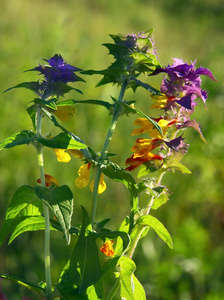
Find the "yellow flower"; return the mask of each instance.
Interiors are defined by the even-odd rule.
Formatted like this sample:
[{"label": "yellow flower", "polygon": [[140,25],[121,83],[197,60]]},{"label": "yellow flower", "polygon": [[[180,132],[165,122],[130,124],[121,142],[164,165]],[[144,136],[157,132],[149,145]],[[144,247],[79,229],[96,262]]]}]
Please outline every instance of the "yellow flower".
[{"label": "yellow flower", "polygon": [[149,129],[149,134],[152,138],[157,139],[163,139],[167,131],[170,126],[177,122],[177,119],[171,120],[172,121],[168,120],[161,119],[158,121],[158,125],[161,127],[162,131],[162,136],[157,129],[153,128],[150,131]]},{"label": "yellow flower", "polygon": [[69,153],[77,158],[82,159],[83,157],[83,155],[81,151],[80,150],[72,149],[54,149],[55,153],[57,157],[57,160],[60,162],[68,163],[71,159],[70,155],[69,154]]},{"label": "yellow flower", "polygon": [[77,187],[82,188],[86,187],[89,183],[90,171],[91,164],[89,163],[83,165],[79,168],[78,173],[79,177],[75,180],[75,183]]},{"label": "yellow flower", "polygon": [[65,121],[69,119],[74,116],[75,111],[74,107],[70,105],[66,105],[62,106],[57,106],[57,110],[55,110],[53,111],[54,115],[60,119],[61,121]]},{"label": "yellow flower", "polygon": [[132,135],[138,135],[146,132],[152,129],[153,127],[152,123],[146,118],[138,118],[134,121],[134,125],[140,126],[140,128],[134,129],[132,133]]},{"label": "yellow flower", "polygon": [[[100,180],[98,190],[98,194],[99,194],[103,193],[106,189],[106,184],[104,180],[103,173],[102,173],[100,177]],[[93,191],[94,184],[94,180],[90,183],[90,187],[89,185],[91,191]]]},{"label": "yellow flower", "polygon": [[113,257],[114,255],[114,250],[112,244],[113,246],[114,242],[113,240],[107,240],[102,246],[100,249],[101,253],[102,252],[107,256]]},{"label": "yellow flower", "polygon": [[164,94],[162,95],[151,95],[152,99],[154,102],[151,106],[150,108],[157,109],[162,109],[166,108],[167,105],[169,101],[171,101],[175,99],[175,97],[171,96],[172,97],[168,97]]},{"label": "yellow flower", "polygon": [[[92,164],[88,163],[83,165],[79,168],[78,173],[79,177],[75,180],[75,183],[78,188],[82,188],[86,187],[89,184],[90,172],[91,165]],[[101,173],[100,180],[98,190],[98,194],[99,194],[103,193],[106,189],[106,184],[104,181],[103,173],[102,175]],[[89,187],[92,192],[93,190],[94,184],[94,180],[90,183]]]},{"label": "yellow flower", "polygon": [[[46,187],[50,187],[48,186],[55,184],[57,186],[59,186],[59,184],[56,178],[52,177],[51,175],[45,174],[45,183]],[[39,183],[41,183],[41,178],[40,178],[36,181]]]}]

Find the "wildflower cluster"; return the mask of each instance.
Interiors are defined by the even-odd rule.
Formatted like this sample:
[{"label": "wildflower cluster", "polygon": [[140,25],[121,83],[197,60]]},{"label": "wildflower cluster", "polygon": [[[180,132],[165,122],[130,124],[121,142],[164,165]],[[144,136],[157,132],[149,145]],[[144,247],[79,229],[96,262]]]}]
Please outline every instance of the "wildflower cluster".
[{"label": "wildflower cluster", "polygon": [[[154,73],[154,75],[162,72],[167,73],[167,76],[163,79],[160,91],[161,91],[161,95],[152,95],[153,104],[151,106],[152,109],[164,109],[164,116],[154,119],[162,129],[162,134],[158,132],[147,118],[139,118],[135,120],[134,125],[141,127],[133,130],[132,135],[137,135],[148,132],[150,139],[140,138],[136,140],[134,145],[131,150],[135,153],[131,157],[126,160],[127,170],[130,171],[143,164],[146,169],[152,170],[152,160],[155,170],[163,167],[163,162],[170,161],[171,157],[174,156],[176,160],[180,161],[187,150],[188,146],[183,142],[184,138],[180,135],[177,137],[180,130],[188,127],[192,127],[198,131],[202,139],[205,141],[200,129],[199,125],[195,120],[191,120],[190,117],[194,111],[195,106],[198,105],[197,98],[201,98],[205,105],[207,94],[201,87],[201,80],[200,75],[207,75],[211,80],[216,80],[212,73],[207,69],[201,67],[196,70],[195,62],[190,65],[175,57],[173,65],[163,68],[158,68]],[[157,154],[150,152],[156,148],[158,149]],[[157,163],[159,159],[162,163]],[[178,151],[181,155],[177,155]]]},{"label": "wildflower cluster", "polygon": [[[10,275],[0,274],[0,278],[9,279],[34,291],[46,300],[57,298],[66,299],[112,300],[120,287],[120,299],[146,299],[145,291],[133,273],[136,267],[132,257],[139,240],[147,234],[149,228],[152,228],[169,247],[173,247],[172,238],[162,223],[150,214],[151,209],[157,209],[168,200],[167,189],[161,185],[162,176],[167,170],[176,169],[184,173],[191,173],[180,161],[189,147],[184,141],[182,130],[188,127],[193,127],[205,142],[199,125],[191,116],[200,98],[206,104],[207,92],[201,88],[201,75],[205,75],[213,80],[217,80],[209,70],[201,67],[197,69],[194,63],[188,64],[176,58],[172,66],[163,67],[159,61],[152,37],[152,30],[138,34],[112,35],[113,43],[104,44],[114,58],[114,62],[105,70],[82,70],[66,63],[62,56],[57,54],[46,60],[47,64],[38,66],[29,71],[38,71],[41,77],[38,81],[24,82],[12,88],[26,88],[35,92],[37,96],[29,105],[27,111],[32,121],[33,130],[23,130],[11,136],[0,144],[0,149],[29,144],[36,148],[40,178],[36,181],[40,184],[33,187],[25,185],[17,190],[6,212],[6,216],[0,231],[0,245],[9,233],[11,242],[22,233],[29,231],[45,230],[45,253],[44,258],[46,283],[36,285],[27,281]],[[94,152],[95,145],[87,146],[83,140],[60,124],[73,116],[75,111],[74,106],[78,103],[84,105],[100,105],[107,109],[107,114],[112,116],[102,150]],[[58,161],[62,163],[68,163],[73,155],[83,162],[78,170],[72,170],[72,174],[79,173],[73,188],[83,188],[89,185],[91,192],[91,209],[90,213],[81,205],[82,218],[81,222],[72,226],[73,202],[73,192],[67,185],[60,186],[58,180],[51,175],[45,174],[45,169],[43,150],[44,146],[53,149]],[[130,214],[124,218],[117,231],[106,228],[111,216],[96,223],[96,216],[98,195],[103,193],[107,187],[103,176],[125,185],[129,193]],[[148,137],[138,137],[131,149],[133,153],[126,161],[126,170],[111,160],[112,155],[109,151],[110,142],[117,125],[118,118],[130,113],[137,114],[138,118],[133,123],[137,126],[132,133],[132,137],[148,133]],[[82,92],[67,84],[85,80],[78,76],[77,72],[87,75],[99,74],[103,76],[97,86],[113,83],[121,87],[118,96],[111,97],[112,101],[98,100],[64,99],[64,95],[71,91]],[[57,230],[69,245],[72,236],[75,235],[75,245],[70,258],[63,269],[56,284],[51,283],[50,242],[50,230]],[[136,89],[141,88],[151,95],[153,103],[150,108],[159,110],[159,117],[153,118],[136,108],[132,101],[125,100],[124,95],[128,88]],[[147,83],[139,80],[140,74],[154,76],[160,73],[166,73],[159,91]],[[106,298],[103,292],[103,280],[109,271],[113,271],[116,267],[116,282]],[[43,118],[50,120],[61,132],[52,138],[51,132],[42,136]],[[140,206],[140,198],[145,191],[149,196],[146,205]],[[128,172],[140,167],[138,181]],[[157,179],[152,179],[149,174],[159,170]],[[104,243],[100,248],[97,239]],[[102,253],[108,258],[103,262]],[[94,172],[94,180],[90,179]],[[119,203],[111,199],[112,203]],[[147,177],[142,180],[143,175]]]}]

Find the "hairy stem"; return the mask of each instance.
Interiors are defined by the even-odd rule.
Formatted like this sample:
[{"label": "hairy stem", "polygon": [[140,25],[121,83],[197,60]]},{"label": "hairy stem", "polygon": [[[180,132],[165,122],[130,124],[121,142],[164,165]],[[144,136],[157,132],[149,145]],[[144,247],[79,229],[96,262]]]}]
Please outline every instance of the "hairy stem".
[{"label": "hairy stem", "polygon": [[[114,132],[116,128],[117,122],[119,115],[119,106],[118,104],[115,108],[111,122],[105,140],[101,153],[100,159],[102,160],[107,158],[107,155],[110,143]],[[98,166],[96,169],[96,173],[95,177],[94,184],[92,199],[91,220],[92,227],[94,227],[96,211],[97,206],[98,190],[100,178],[102,171],[102,169]],[[121,89],[117,103],[119,103],[123,101],[124,94],[127,87],[128,81],[129,80],[125,80],[121,88]]]},{"label": "hairy stem", "polygon": [[[45,221],[45,259],[44,257],[45,265],[45,270],[46,290],[46,299],[51,299],[51,277],[50,256],[50,225],[49,210],[47,206],[43,203],[43,209]],[[41,184],[44,188],[46,186],[45,181],[44,164],[42,146],[40,143],[37,143],[37,154],[39,170],[40,172]],[[41,108],[38,108],[37,117],[37,137],[41,137],[41,127],[42,115],[40,109]]]}]

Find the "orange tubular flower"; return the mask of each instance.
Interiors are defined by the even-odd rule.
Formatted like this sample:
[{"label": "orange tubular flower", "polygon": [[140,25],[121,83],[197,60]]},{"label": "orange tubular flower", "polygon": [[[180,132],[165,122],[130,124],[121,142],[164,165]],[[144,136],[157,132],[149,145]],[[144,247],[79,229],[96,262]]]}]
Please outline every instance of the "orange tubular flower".
[{"label": "orange tubular flower", "polygon": [[126,161],[126,165],[130,165],[124,170],[131,171],[140,166],[144,163],[151,160],[163,160],[163,158],[159,155],[154,154],[150,152],[146,152],[145,154],[140,157],[134,157],[134,155],[133,155],[129,158]]},{"label": "orange tubular flower", "polygon": [[[59,186],[59,184],[56,178],[55,178],[50,175],[45,174],[45,183],[46,187],[48,187],[54,184],[57,186]],[[39,183],[41,183],[41,179],[40,178],[36,181]]]},{"label": "orange tubular flower", "polygon": [[102,246],[100,249],[101,253],[102,252],[107,256],[113,257],[114,255],[114,250],[112,244],[113,246],[114,242],[113,240],[107,240]]},{"label": "orange tubular flower", "polygon": [[150,139],[138,138],[135,142],[134,146],[131,149],[132,152],[136,152],[133,154],[133,158],[141,157],[146,154],[146,152],[152,151],[155,147],[159,146],[160,142],[161,144],[160,140],[156,139]]}]

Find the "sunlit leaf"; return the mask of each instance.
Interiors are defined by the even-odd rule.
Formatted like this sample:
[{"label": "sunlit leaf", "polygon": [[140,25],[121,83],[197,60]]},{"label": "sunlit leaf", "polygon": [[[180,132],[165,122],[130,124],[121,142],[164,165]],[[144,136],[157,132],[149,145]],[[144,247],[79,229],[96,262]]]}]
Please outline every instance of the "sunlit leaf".
[{"label": "sunlit leaf", "polygon": [[171,248],[173,248],[173,244],[172,239],[169,233],[162,223],[157,219],[154,217],[150,215],[147,215],[140,217],[137,222],[137,225],[142,226],[148,226],[155,230],[155,231],[162,240]]},{"label": "sunlit leaf", "polygon": [[44,146],[57,149],[84,149],[88,147],[83,143],[76,140],[72,138],[69,134],[65,133],[61,133],[56,136],[52,138],[48,139],[41,137],[42,138],[37,138],[37,141],[44,145]]},{"label": "sunlit leaf", "polygon": [[38,295],[43,297],[44,295],[44,288],[38,285],[36,285],[27,281],[16,276],[8,275],[9,274],[4,274],[0,273],[0,278],[6,279],[16,283],[38,294]]},{"label": "sunlit leaf", "polygon": [[29,130],[23,130],[7,138],[1,143],[0,144],[0,150],[6,148],[11,148],[17,146],[31,143],[34,139],[36,135],[31,131]]},{"label": "sunlit leaf", "polygon": [[174,169],[179,171],[183,173],[183,174],[187,173],[185,174],[191,174],[191,172],[186,166],[181,163],[177,157],[168,157],[164,159],[164,164],[163,162],[162,169],[165,170],[170,169]]},{"label": "sunlit leaf", "polygon": [[120,273],[120,284],[121,288],[120,289],[120,293],[121,299],[134,300],[146,300],[146,297],[144,289],[141,284],[135,276],[134,273],[135,269],[136,271],[136,266],[133,260],[130,259],[126,257],[122,256],[118,262],[118,266]]},{"label": "sunlit leaf", "polygon": [[[40,216],[36,216],[38,217],[28,217],[26,218],[17,225],[15,229],[11,235],[8,243],[10,244],[16,237],[22,233],[29,231],[33,231],[44,230],[45,228],[45,221],[44,217]],[[53,230],[55,229],[51,226],[50,229]]]},{"label": "sunlit leaf", "polygon": [[38,217],[42,215],[43,211],[42,204],[40,200],[37,197],[33,188],[28,186],[21,186],[14,194],[12,199],[6,212],[5,220],[4,221],[0,231],[0,246],[4,240],[9,233],[16,228],[18,224],[25,220],[28,217]]}]

